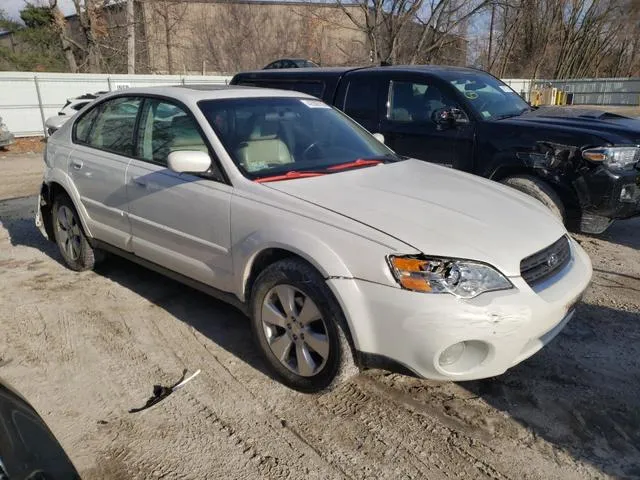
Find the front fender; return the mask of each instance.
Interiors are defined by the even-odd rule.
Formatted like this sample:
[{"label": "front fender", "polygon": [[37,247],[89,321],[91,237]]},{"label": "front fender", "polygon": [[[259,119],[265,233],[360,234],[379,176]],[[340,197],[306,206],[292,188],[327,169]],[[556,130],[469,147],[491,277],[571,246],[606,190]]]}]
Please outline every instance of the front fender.
[{"label": "front fender", "polygon": [[245,299],[245,287],[253,266],[256,257],[262,252],[269,249],[280,249],[288,251],[304,259],[318,270],[324,278],[335,277],[352,278],[352,273],[340,256],[323,240],[300,229],[287,228],[286,230],[273,227],[268,227],[254,232],[233,246],[233,264],[240,266],[236,279],[235,291],[239,293],[240,299]]}]

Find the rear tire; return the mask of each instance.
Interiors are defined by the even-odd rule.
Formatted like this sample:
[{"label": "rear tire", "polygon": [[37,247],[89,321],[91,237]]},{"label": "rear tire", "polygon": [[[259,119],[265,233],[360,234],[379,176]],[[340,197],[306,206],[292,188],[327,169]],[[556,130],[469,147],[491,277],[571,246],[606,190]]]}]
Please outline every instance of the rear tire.
[{"label": "rear tire", "polygon": [[60,194],[55,198],[52,211],[52,220],[55,239],[65,264],[71,269],[77,271],[92,270],[97,262],[95,257],[100,256],[89,243],[82,227],[79,216],[75,207],[69,197],[65,194]]},{"label": "rear tire", "polygon": [[301,392],[312,393],[331,390],[344,381],[357,374],[358,370],[353,360],[352,350],[349,343],[346,319],[337,301],[321,275],[310,265],[300,259],[285,259],[268,266],[257,278],[252,289],[250,305],[253,336],[267,362],[270,371],[285,385]]},{"label": "rear tire", "polygon": [[566,219],[566,211],[563,203],[559,196],[548,183],[534,176],[528,175],[520,175],[506,178],[500,182],[518,190],[538,200],[544,205],[558,218],[565,224]]}]

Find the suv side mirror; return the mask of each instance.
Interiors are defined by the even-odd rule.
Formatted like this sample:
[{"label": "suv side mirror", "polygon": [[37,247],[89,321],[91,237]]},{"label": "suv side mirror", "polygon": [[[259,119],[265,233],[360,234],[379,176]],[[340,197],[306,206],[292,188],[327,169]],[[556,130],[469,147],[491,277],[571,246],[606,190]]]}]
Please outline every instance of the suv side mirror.
[{"label": "suv side mirror", "polygon": [[453,128],[457,125],[465,124],[469,123],[468,117],[466,115],[461,109],[453,107],[447,107],[445,108],[438,109],[433,112],[433,120],[440,130]]},{"label": "suv side mirror", "polygon": [[385,138],[383,134],[379,133],[374,133],[373,136],[377,140],[381,143],[384,144],[385,142]]},{"label": "suv side mirror", "polygon": [[168,155],[168,165],[169,169],[177,173],[205,173],[211,168],[211,158],[207,153],[200,151],[195,151],[181,150],[172,152]]}]

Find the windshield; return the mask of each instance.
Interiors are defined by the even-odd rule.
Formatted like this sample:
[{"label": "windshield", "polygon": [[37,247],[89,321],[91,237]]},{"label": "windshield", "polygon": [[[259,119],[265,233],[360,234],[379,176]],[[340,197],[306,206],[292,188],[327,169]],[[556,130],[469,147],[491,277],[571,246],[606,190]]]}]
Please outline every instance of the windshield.
[{"label": "windshield", "polygon": [[530,110],[530,106],[510,87],[492,76],[478,72],[458,72],[449,73],[446,79],[464,95],[468,103],[476,113],[486,120],[494,120],[516,116]]},{"label": "windshield", "polygon": [[[199,106],[234,161],[247,177],[254,179],[296,172],[332,173],[344,170],[329,168],[342,164],[371,159],[392,161],[398,158],[392,151],[339,111],[316,99],[282,98],[273,97],[213,100],[199,102]],[[354,168],[371,164],[367,162],[356,162]]]}]

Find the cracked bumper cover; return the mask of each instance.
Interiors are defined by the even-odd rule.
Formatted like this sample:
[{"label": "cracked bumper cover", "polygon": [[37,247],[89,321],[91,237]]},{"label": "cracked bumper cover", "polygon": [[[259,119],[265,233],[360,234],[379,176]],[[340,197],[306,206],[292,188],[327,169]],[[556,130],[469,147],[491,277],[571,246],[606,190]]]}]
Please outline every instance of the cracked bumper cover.
[{"label": "cracked bumper cover", "polygon": [[[363,353],[362,358],[373,357],[385,359],[424,378],[457,381],[485,378],[498,375],[534,354],[555,337],[573,317],[575,305],[588,285],[592,274],[591,261],[576,241],[571,241],[572,259],[565,268],[533,289],[520,277],[510,277],[515,289],[486,293],[468,301],[446,294],[424,294],[354,279],[330,279],[328,283],[342,305],[350,325],[357,350]],[[484,356],[475,356],[456,366],[442,366],[439,360],[444,350],[459,342],[484,351]]]},{"label": "cracked bumper cover", "polygon": [[[603,167],[598,168],[586,175],[584,179],[589,192],[588,198],[581,199],[587,213],[611,219],[622,219],[640,215],[640,170],[636,165],[636,169],[620,172],[615,172]],[[622,196],[624,190],[632,190],[631,195]]]}]

